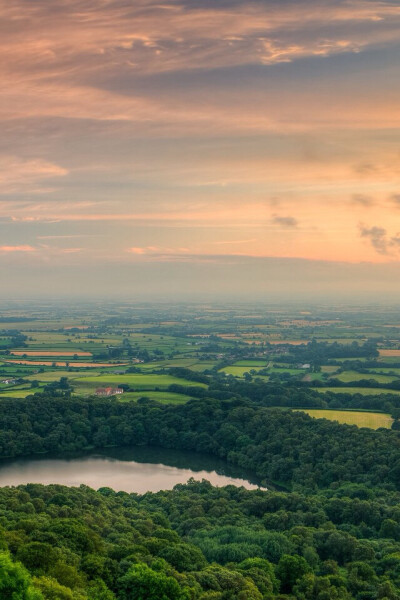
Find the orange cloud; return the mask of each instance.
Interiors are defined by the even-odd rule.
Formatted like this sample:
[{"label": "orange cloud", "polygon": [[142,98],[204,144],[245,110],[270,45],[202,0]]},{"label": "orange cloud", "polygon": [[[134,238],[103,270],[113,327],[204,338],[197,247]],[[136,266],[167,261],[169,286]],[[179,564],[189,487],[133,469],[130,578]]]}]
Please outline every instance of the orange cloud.
[{"label": "orange cloud", "polygon": [[128,252],[133,254],[142,255],[146,253],[146,249],[145,248],[137,247],[132,247],[127,250]]},{"label": "orange cloud", "polygon": [[35,252],[36,250],[35,248],[29,245],[22,245],[12,246],[2,245],[4,246],[0,246],[0,252],[4,253],[25,252]]},{"label": "orange cloud", "polygon": [[14,156],[0,155],[0,194],[21,193],[28,190],[31,193],[41,193],[52,190],[43,187],[42,182],[49,179],[65,176],[68,172],[65,168],[43,159],[24,159]]},{"label": "orange cloud", "polygon": [[[19,237],[15,239],[52,239],[80,235],[82,223],[105,237],[86,248],[56,248],[48,246],[3,246],[2,253],[32,252],[32,261],[87,261],[109,256],[109,261],[157,260],[190,262],[194,256],[211,256],[215,247],[224,255],[230,244],[238,244],[236,256],[295,256],[309,258],[386,261],[399,245],[395,227],[399,173],[400,88],[397,65],[386,58],[382,74],[361,60],[363,51],[394,47],[400,36],[400,7],[391,1],[367,0],[273,2],[168,0],[160,5],[154,0],[86,0],[56,0],[51,5],[43,0],[0,3],[0,19],[3,24],[0,38],[2,93],[0,100],[1,143],[0,164],[0,217],[14,230],[35,231],[31,238]],[[368,209],[368,224],[362,237],[357,226]],[[342,71],[345,56],[359,67]]]},{"label": "orange cloud", "polygon": [[[397,43],[400,25],[400,8],[389,2],[358,0],[320,5],[317,1],[292,3],[288,6],[271,3],[235,3],[218,6],[191,7],[182,2],[160,4],[149,0],[138,0],[133,4],[115,0],[105,3],[98,0],[56,0],[54,12],[45,1],[18,0],[0,7],[0,18],[3,23],[0,50],[3,58],[0,69],[3,88],[0,103],[0,118],[11,119],[42,116],[105,121],[128,120],[151,132],[157,122],[168,131],[181,126],[183,130],[200,132],[212,125],[215,131],[231,129],[260,131],[279,130],[301,130],[309,122],[312,127],[338,126],[338,119],[350,127],[370,126],[373,106],[375,126],[393,127],[400,124],[397,97],[366,102],[360,97],[356,112],[344,96],[340,106],[318,100],[313,89],[307,97],[294,99],[281,94],[258,107],[250,97],[244,111],[243,104],[235,108],[235,96],[230,96],[228,110],[226,98],[202,100],[180,98],[178,94],[142,95],[125,89],[122,81],[131,81],[134,75],[221,67],[288,62],[311,56],[322,56],[359,51],[373,46]],[[318,111],[314,111],[311,104],[318,104]]]},{"label": "orange cloud", "polygon": [[[71,80],[79,78],[79,72],[95,73],[118,63],[126,64],[131,70],[152,72],[188,68],[208,68],[211,61],[215,67],[268,61],[275,62],[307,55],[347,51],[386,41],[397,41],[396,32],[392,25],[400,16],[399,7],[390,2],[359,0],[324,4],[314,1],[286,4],[237,2],[204,6],[198,4],[192,7],[186,2],[166,2],[161,5],[153,0],[138,0],[133,4],[115,0],[105,3],[98,0],[57,0],[55,11],[48,10],[48,3],[41,1],[18,0],[11,5],[4,3],[0,10],[1,19],[5,24],[1,43],[9,60],[4,63],[6,68],[28,75],[25,70],[27,55],[31,64],[30,82],[41,80],[45,69],[49,77],[60,76]],[[350,40],[343,36],[342,28],[349,23],[357,24],[349,34]],[[330,37],[320,35],[326,23],[330,24]],[[80,70],[76,69],[79,58]],[[307,37],[302,33],[307,28]]]}]

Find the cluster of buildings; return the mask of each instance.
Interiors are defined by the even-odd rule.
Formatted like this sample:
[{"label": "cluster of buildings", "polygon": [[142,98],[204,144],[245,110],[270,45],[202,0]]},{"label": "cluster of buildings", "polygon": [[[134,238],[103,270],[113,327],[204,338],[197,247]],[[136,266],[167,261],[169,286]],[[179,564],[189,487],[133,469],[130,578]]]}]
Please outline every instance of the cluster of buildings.
[{"label": "cluster of buildings", "polygon": [[106,387],[104,388],[97,388],[95,394],[95,395],[100,396],[108,396],[119,395],[123,393],[125,391],[121,388]]}]

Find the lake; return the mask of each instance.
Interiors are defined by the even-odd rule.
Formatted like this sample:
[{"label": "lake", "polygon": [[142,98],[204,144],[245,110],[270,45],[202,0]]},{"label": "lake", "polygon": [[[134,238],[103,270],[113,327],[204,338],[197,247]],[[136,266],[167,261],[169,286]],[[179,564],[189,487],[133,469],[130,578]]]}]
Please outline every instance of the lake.
[{"label": "lake", "polygon": [[206,479],[216,486],[234,485],[252,489],[261,487],[254,477],[231,465],[222,460],[189,452],[143,447],[130,447],[128,448],[111,448],[72,455],[54,456],[50,455],[26,458],[0,460],[0,486],[14,486],[27,483],[58,484],[73,486],[84,484],[96,489],[103,487],[109,487],[117,491],[133,492],[142,494],[148,491],[154,492],[171,489],[178,483],[186,483],[188,479],[193,478],[197,480]]}]

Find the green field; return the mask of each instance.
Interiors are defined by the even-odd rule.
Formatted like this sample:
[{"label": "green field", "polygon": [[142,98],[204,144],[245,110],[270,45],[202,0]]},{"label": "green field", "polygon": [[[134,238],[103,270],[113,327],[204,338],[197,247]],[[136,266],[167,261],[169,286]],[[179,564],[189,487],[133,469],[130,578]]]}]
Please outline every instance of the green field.
[{"label": "green field", "polygon": [[202,372],[206,370],[211,370],[216,364],[216,362],[214,362],[200,361],[200,362],[193,364],[188,367],[189,368],[193,371],[198,372]]},{"label": "green field", "polygon": [[255,368],[259,367],[264,368],[268,366],[269,362],[265,360],[259,360],[253,359],[255,360],[243,360],[237,361],[231,366],[246,367],[249,369],[251,368]]},{"label": "green field", "polygon": [[335,362],[344,363],[342,362],[354,361],[365,362],[366,358],[352,357],[350,358],[335,358]]},{"label": "green field", "polygon": [[10,389],[6,391],[0,395],[0,399],[3,398],[23,398],[41,391],[41,388],[33,388],[35,389],[27,388],[24,388],[20,389]]},{"label": "green field", "polygon": [[389,374],[393,374],[393,376],[398,376],[396,377],[400,378],[400,368],[392,367],[378,367],[376,368],[372,368],[368,369],[371,373],[375,373]]},{"label": "green field", "polygon": [[115,386],[117,385],[126,384],[132,387],[134,391],[157,390],[166,390],[170,385],[175,384],[190,387],[200,387],[207,388],[205,384],[186,380],[168,375],[148,374],[129,374],[119,375],[104,373],[97,376],[84,377],[77,379],[73,382],[76,394],[92,394],[97,387]]},{"label": "green field", "polygon": [[195,358],[177,358],[175,359],[171,359],[160,361],[153,361],[149,363],[140,363],[136,365],[141,371],[150,371],[160,369],[166,369],[176,367],[182,367],[187,368],[194,371],[201,372],[207,369],[211,369],[215,366],[216,362],[203,361],[199,361]]},{"label": "green field", "polygon": [[272,367],[268,369],[269,374],[270,373],[280,373],[280,374],[284,373],[288,373],[291,375],[306,374],[308,370],[304,369],[290,368],[282,366],[283,367]]},{"label": "green field", "polygon": [[316,373],[306,373],[302,379],[302,381],[324,381],[324,375],[322,372]]},{"label": "green field", "polygon": [[179,394],[167,392],[149,391],[144,392],[127,392],[117,398],[122,402],[131,401],[136,401],[140,398],[145,397],[158,402],[162,404],[183,404],[190,400],[190,396]]},{"label": "green field", "polygon": [[387,363],[400,364],[400,356],[386,356],[384,357],[379,357],[378,361],[380,362]]},{"label": "green field", "polygon": [[329,374],[335,373],[338,369],[339,367],[335,365],[323,365],[321,368],[321,372],[324,373],[331,373]]},{"label": "green field", "polygon": [[244,373],[249,372],[253,369],[257,371],[261,370],[266,367],[256,367],[242,366],[230,365],[232,366],[227,366],[221,369],[220,371],[224,372],[228,375],[232,375],[236,377],[243,377]]},{"label": "green field", "polygon": [[311,409],[305,409],[301,411],[315,418],[324,418],[330,420],[337,421],[343,424],[356,425],[359,427],[367,427],[373,429],[377,429],[381,427],[390,429],[393,421],[390,415],[383,413],[355,411],[337,410]]},{"label": "green field", "polygon": [[370,395],[389,394],[400,395],[400,390],[395,390],[376,388],[347,387],[325,387],[323,388],[315,388],[316,391],[323,393],[329,392],[353,394]]},{"label": "green field", "polygon": [[344,371],[344,372],[331,376],[336,379],[337,379],[346,383],[356,381],[364,380],[368,380],[372,379],[378,383],[390,383],[398,378],[395,376],[384,375],[375,373],[361,373],[354,371]]},{"label": "green field", "polygon": [[61,370],[51,370],[40,373],[33,374],[24,377],[30,381],[38,381],[46,383],[56,381],[62,377],[66,377],[70,380],[80,379],[80,378],[89,376],[89,372],[91,377],[97,374],[101,376],[101,372],[94,372],[93,369],[87,370],[73,371]]}]

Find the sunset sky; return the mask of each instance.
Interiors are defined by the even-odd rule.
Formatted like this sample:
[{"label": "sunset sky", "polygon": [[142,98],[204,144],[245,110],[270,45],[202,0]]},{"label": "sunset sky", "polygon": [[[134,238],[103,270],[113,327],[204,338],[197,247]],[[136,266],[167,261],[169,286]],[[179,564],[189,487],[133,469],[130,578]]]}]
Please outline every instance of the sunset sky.
[{"label": "sunset sky", "polygon": [[297,293],[301,297],[341,291],[350,294],[397,294],[400,290],[400,1],[242,0],[0,0],[0,121],[0,274],[8,295],[100,294],[118,291],[121,295],[194,296],[203,292],[257,298]]}]

